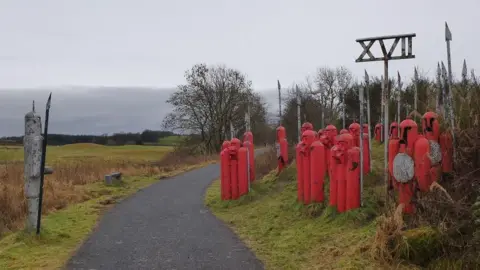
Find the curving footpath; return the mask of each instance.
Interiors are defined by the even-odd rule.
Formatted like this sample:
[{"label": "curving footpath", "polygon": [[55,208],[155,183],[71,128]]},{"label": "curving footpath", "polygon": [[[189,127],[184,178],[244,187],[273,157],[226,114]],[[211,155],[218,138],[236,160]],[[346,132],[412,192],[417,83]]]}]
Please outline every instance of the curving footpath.
[{"label": "curving footpath", "polygon": [[179,175],[156,183],[123,200],[105,214],[100,221],[98,226],[67,264],[67,269],[109,270],[136,269],[230,269],[264,269],[263,265],[255,256],[237,237],[232,231],[212,214],[204,205],[203,200],[204,192],[211,182],[219,177],[219,164],[214,164]]}]

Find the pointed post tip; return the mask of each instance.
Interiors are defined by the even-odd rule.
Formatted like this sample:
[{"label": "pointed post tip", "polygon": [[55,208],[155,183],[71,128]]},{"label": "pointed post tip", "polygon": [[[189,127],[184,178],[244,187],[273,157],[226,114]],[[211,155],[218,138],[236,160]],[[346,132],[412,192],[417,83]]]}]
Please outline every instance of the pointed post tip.
[{"label": "pointed post tip", "polygon": [[445,22],[445,40],[447,41],[451,41],[452,39],[452,35],[448,25],[446,21]]}]

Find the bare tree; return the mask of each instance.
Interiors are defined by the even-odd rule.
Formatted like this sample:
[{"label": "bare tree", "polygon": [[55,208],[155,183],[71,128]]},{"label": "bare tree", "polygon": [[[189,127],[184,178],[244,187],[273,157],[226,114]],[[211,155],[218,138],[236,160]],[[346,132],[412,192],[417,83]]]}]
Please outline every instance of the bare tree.
[{"label": "bare tree", "polygon": [[352,73],[345,67],[342,66],[335,69],[326,67],[318,68],[316,73],[313,79],[308,77],[305,85],[309,88],[310,92],[314,95],[324,109],[325,117],[327,123],[333,123],[338,117],[342,109],[338,105],[341,100],[341,93],[345,94],[352,84],[353,78]]},{"label": "bare tree", "polygon": [[337,106],[339,94],[339,89],[337,83],[337,78],[335,72],[335,70],[327,67],[318,68],[314,80],[316,86],[315,91],[315,95],[323,108],[325,109],[325,113],[324,113],[327,123],[333,122],[338,115],[338,110]]},{"label": "bare tree", "polygon": [[221,66],[208,66],[204,64],[197,64],[185,73],[186,84],[178,86],[178,90],[171,95],[167,102],[171,104],[174,108],[172,112],[166,116],[163,123],[165,128],[172,130],[180,130],[187,133],[197,135],[201,144],[197,142],[196,146],[202,146],[206,152],[218,151],[223,140],[227,139],[230,129],[230,123],[232,123],[235,131],[245,130],[245,113],[250,104],[253,126],[258,122],[265,122],[266,109],[264,104],[259,96],[254,94],[251,88],[251,82],[247,80],[245,75],[236,70]]}]

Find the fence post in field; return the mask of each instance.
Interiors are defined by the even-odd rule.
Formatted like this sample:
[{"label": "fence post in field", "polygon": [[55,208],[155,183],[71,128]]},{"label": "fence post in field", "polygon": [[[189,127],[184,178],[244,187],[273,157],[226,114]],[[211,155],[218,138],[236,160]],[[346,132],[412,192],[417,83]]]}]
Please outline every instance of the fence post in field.
[{"label": "fence post in field", "polygon": [[25,194],[27,201],[27,229],[30,233],[36,231],[37,225],[41,179],[41,169],[42,149],[43,141],[41,123],[41,117],[33,110],[25,115],[25,135],[23,139],[24,149],[24,170]]}]

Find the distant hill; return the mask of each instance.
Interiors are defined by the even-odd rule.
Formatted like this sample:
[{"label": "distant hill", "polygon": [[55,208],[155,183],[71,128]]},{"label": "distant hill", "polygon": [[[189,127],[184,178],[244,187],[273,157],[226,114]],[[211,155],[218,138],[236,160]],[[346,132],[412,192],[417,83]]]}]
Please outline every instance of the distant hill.
[{"label": "distant hill", "polygon": [[[116,88],[112,87],[84,88],[77,87],[72,89],[53,90],[49,129],[51,133],[70,134],[85,134],[100,135],[106,133],[110,134],[116,132],[136,132],[146,129],[161,129],[161,124],[164,117],[172,108],[165,102],[174,89],[134,88]],[[49,93],[49,89],[31,90],[15,89],[17,90],[0,90],[0,136],[16,136],[24,134],[24,115],[32,109],[32,101],[35,100],[36,111],[44,118],[45,103]]]},{"label": "distant hill", "polygon": [[[53,134],[85,134],[98,135],[122,132],[136,132],[148,129],[157,130],[162,129],[161,125],[164,118],[173,108],[166,101],[176,89],[168,89],[137,87],[64,87],[52,89],[18,89],[12,90],[0,89],[0,137],[11,136],[21,136],[24,132],[24,115],[32,109],[32,101],[35,100],[36,111],[41,115],[43,121],[46,100],[50,91],[53,91],[50,118],[49,132]],[[278,114],[277,90],[259,91],[269,106],[269,111]]]}]

